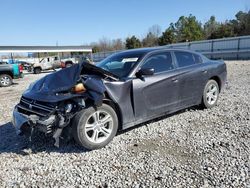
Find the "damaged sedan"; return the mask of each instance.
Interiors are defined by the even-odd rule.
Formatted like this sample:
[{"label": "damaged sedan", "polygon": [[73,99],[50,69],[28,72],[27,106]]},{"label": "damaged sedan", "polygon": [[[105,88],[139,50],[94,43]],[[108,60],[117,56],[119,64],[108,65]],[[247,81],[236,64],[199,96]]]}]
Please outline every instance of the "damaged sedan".
[{"label": "damaged sedan", "polygon": [[184,50],[160,48],[145,48],[141,49],[129,50],[115,54],[105,59],[95,66],[85,62],[73,65],[73,66],[48,75],[30,85],[28,89],[24,92],[21,98],[20,103],[15,106],[13,113],[13,121],[17,134],[24,134],[31,138],[34,130],[38,130],[55,139],[55,146],[59,146],[59,142],[61,138],[69,138],[73,137],[79,145],[91,150],[100,148],[106,145],[112,140],[119,130],[123,130],[133,126],[182,109],[197,105],[202,105],[207,108],[211,108],[216,105],[221,91],[225,85],[227,72],[225,63],[222,61],[216,61],[208,59],[199,53]]}]

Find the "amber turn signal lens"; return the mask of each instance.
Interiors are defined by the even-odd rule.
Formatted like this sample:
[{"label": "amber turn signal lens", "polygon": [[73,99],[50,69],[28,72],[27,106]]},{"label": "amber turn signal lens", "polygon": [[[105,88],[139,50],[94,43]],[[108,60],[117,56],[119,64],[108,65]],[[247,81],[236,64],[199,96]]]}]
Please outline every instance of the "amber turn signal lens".
[{"label": "amber turn signal lens", "polygon": [[74,86],[73,91],[77,93],[81,93],[86,91],[86,89],[82,83],[78,83],[78,84]]}]

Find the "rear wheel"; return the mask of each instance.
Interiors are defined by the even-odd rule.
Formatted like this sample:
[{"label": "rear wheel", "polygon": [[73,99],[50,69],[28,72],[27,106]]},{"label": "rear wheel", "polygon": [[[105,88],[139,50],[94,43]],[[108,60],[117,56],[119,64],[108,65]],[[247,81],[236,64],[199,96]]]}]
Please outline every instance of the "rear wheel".
[{"label": "rear wheel", "polygon": [[202,103],[205,108],[210,108],[214,107],[217,103],[219,96],[219,88],[218,83],[214,80],[209,80],[206,85],[203,92],[203,96]]},{"label": "rear wheel", "polygon": [[40,74],[41,72],[41,68],[40,67],[36,67],[35,69],[34,67],[34,74]]},{"label": "rear wheel", "polygon": [[6,74],[2,74],[1,76],[0,74],[0,86],[3,87],[7,87],[11,85],[12,85],[13,81],[12,82],[12,77],[11,76]]},{"label": "rear wheel", "polygon": [[90,150],[101,148],[108,144],[114,137],[116,135],[118,127],[118,119],[116,113],[113,108],[105,104],[101,106],[96,108],[90,107],[79,112],[73,121],[73,134],[74,138],[78,144]]},{"label": "rear wheel", "polygon": [[73,65],[72,62],[66,62],[65,67],[67,68],[72,66]]}]

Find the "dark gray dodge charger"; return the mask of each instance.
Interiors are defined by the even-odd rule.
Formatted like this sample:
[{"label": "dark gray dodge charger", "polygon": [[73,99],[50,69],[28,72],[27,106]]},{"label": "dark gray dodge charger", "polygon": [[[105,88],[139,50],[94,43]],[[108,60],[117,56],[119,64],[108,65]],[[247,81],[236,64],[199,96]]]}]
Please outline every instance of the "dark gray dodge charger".
[{"label": "dark gray dodge charger", "polygon": [[27,90],[23,93],[20,103],[16,105],[13,114],[13,124],[18,134],[24,134],[32,139],[33,130],[38,130],[43,132],[47,135],[51,135],[55,140],[55,145],[59,146],[60,138],[69,139],[72,137],[82,146],[88,149],[95,149],[103,147],[109,143],[119,130],[123,130],[133,126],[164,115],[169,114],[188,107],[197,105],[201,105],[206,108],[213,108],[217,103],[219,95],[225,84],[227,75],[226,66],[223,61],[216,61],[208,59],[202,55],[195,52],[177,49],[155,48],[146,48],[125,51],[115,54],[105,59],[95,66],[85,62],[73,65],[72,67],[50,74],[31,84]]}]

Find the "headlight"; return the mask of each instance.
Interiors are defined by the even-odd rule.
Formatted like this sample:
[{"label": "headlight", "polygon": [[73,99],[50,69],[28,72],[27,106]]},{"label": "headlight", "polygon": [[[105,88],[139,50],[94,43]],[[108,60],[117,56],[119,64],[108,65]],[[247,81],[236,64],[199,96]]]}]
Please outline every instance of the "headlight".
[{"label": "headlight", "polygon": [[71,112],[71,111],[73,107],[74,106],[70,103],[68,103],[65,107],[65,112],[67,113]]},{"label": "headlight", "polygon": [[83,93],[87,90],[86,89],[83,84],[84,83],[79,83],[75,85],[72,89],[73,92],[78,93]]}]

